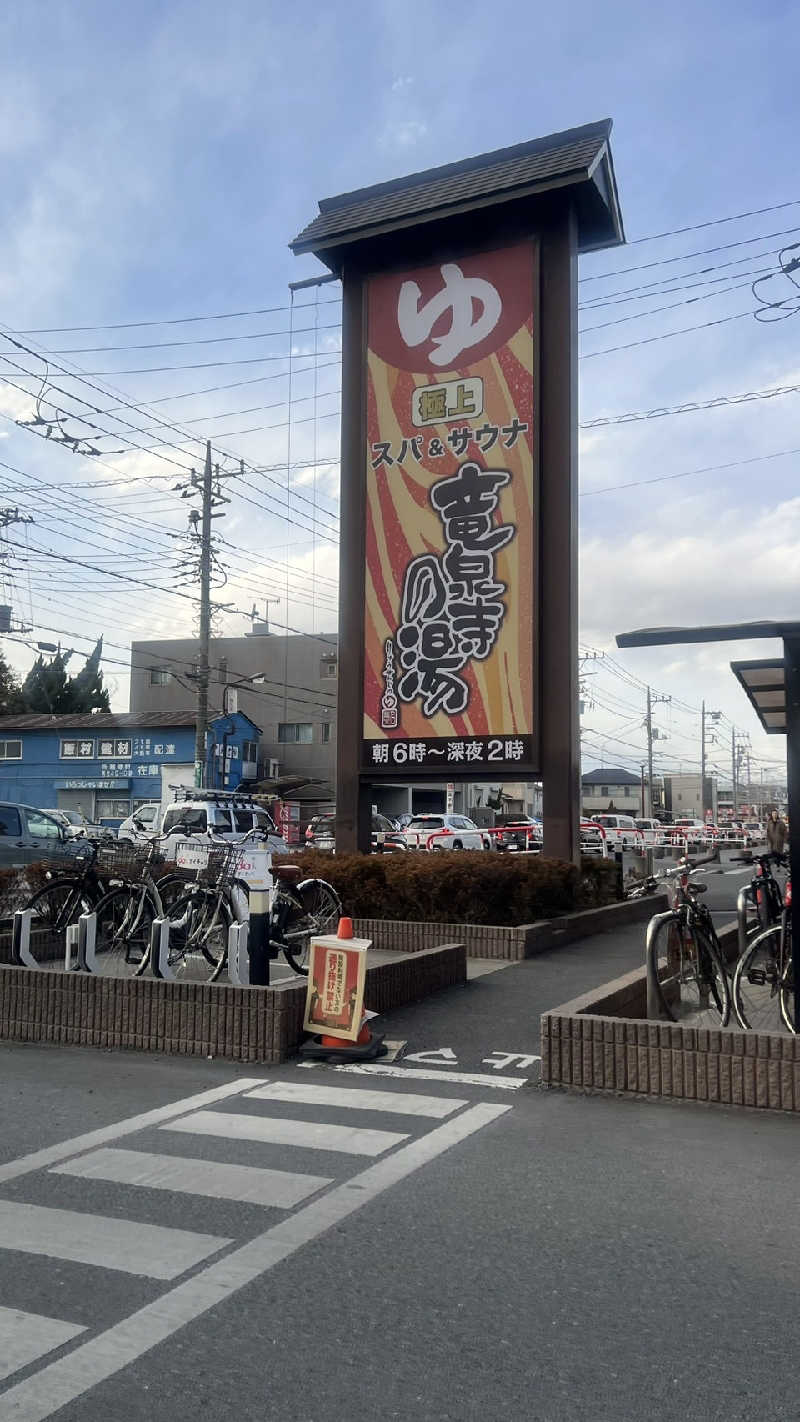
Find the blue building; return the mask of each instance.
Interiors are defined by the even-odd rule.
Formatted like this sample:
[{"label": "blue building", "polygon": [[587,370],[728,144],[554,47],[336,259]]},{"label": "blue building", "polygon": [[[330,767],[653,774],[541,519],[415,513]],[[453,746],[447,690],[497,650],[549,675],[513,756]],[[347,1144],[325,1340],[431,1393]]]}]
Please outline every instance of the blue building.
[{"label": "blue building", "polygon": [[[21,802],[35,807],[80,810],[88,819],[118,823],[142,803],[170,799],[169,786],[194,784],[195,712],[166,711],[132,714],[98,712],[73,715],[32,714],[0,717],[0,800]],[[243,713],[235,712],[210,721],[205,783],[218,788],[236,789],[242,781],[256,781],[260,729]]]}]

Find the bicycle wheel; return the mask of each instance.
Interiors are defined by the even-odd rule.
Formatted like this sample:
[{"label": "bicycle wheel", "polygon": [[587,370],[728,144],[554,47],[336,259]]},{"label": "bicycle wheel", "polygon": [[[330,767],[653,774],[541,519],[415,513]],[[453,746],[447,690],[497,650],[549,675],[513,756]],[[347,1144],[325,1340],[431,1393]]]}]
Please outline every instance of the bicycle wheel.
[{"label": "bicycle wheel", "polygon": [[185,877],[178,873],[166,874],[154,882],[166,916],[170,915],[171,906],[187,894],[188,890],[191,886]]},{"label": "bicycle wheel", "polygon": [[[784,982],[789,968],[784,954],[782,926],[778,923],[757,936],[737,962],[733,982],[733,1004],[736,1017],[743,1028],[767,1032],[780,1032],[787,1023],[782,1003]],[[790,970],[786,993],[789,1023],[793,1006],[793,996]]]},{"label": "bicycle wheel", "polygon": [[215,981],[222,975],[227,959],[228,932],[233,918],[230,907],[221,895],[212,891],[199,891],[195,889],[176,901],[170,908],[170,942],[168,962],[176,980],[187,982],[204,982]]},{"label": "bicycle wheel", "polygon": [[699,927],[690,928],[676,916],[660,925],[650,946],[649,966],[655,982],[663,1014],[671,1021],[689,1026],[712,1027],[727,1026],[730,1017],[731,993],[722,957],[716,943]]},{"label": "bicycle wheel", "polygon": [[66,946],[66,930],[69,925],[76,922],[81,914],[89,912],[92,906],[90,897],[80,882],[73,879],[64,878],[54,880],[45,887],[32,895],[24,907],[33,911],[30,946],[33,959],[41,966],[53,967],[64,963]]},{"label": "bicycle wheel", "polygon": [[134,885],[121,885],[110,890],[97,905],[96,955],[99,970],[105,976],[130,977],[144,971],[148,958],[152,923],[157,915],[157,907],[146,888]]},{"label": "bicycle wheel", "polygon": [[310,879],[300,883],[286,898],[290,904],[283,927],[284,957],[296,973],[307,976],[310,940],[312,936],[335,933],[341,913],[341,903],[334,889],[326,882],[320,879]]}]

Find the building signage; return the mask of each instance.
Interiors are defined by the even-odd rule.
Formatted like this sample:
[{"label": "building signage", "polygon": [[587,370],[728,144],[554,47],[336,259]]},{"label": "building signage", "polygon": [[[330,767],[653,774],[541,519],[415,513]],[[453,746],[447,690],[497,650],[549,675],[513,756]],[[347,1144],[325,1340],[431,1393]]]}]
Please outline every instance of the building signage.
[{"label": "building signage", "polygon": [[366,602],[362,766],[377,776],[422,769],[447,777],[453,770],[474,772],[476,780],[500,770],[531,771],[537,767],[538,751],[534,694],[536,427],[534,388],[537,341],[537,246],[529,241],[409,271],[373,276],[367,290]]},{"label": "building signage", "polygon": [[55,779],[52,786],[56,790],[127,790],[131,782],[127,779],[90,779]]}]

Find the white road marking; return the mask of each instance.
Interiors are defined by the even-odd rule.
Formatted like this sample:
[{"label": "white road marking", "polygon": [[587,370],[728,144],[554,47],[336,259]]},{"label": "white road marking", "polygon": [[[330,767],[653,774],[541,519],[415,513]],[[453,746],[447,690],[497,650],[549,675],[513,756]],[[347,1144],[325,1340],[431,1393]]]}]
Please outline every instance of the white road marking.
[{"label": "white road marking", "polygon": [[372,1091],[356,1088],[341,1088],[307,1085],[303,1082],[281,1082],[256,1088],[247,1093],[247,1099],[270,1100],[349,1109],[368,1110],[442,1119],[468,1104],[466,1100],[408,1093],[376,1090]]},{"label": "white road marking", "polygon": [[223,1137],[227,1139],[247,1140],[331,1151],[347,1154],[376,1156],[408,1139],[408,1135],[376,1130],[372,1130],[286,1119],[209,1111],[201,1111],[165,1125],[160,1129]]},{"label": "white road marking", "polygon": [[9,1389],[0,1400],[0,1417],[18,1422],[40,1422],[110,1377],[318,1237],[385,1191],[510,1110],[510,1106],[479,1103],[415,1140],[385,1160],[377,1162],[217,1262],[209,1266],[117,1324]]},{"label": "white road marking", "polygon": [[54,1349],[70,1341],[85,1330],[83,1326],[0,1306],[0,1381],[19,1369],[35,1361]]},{"label": "white road marking", "polygon": [[0,1200],[0,1248],[81,1263],[156,1279],[171,1280],[232,1242],[226,1238],[87,1213],[43,1207],[15,1201]]},{"label": "white road marking", "polygon": [[452,1049],[448,1047],[443,1048],[427,1050],[407,1055],[404,1060],[415,1062],[423,1062],[443,1064],[448,1063],[456,1064],[457,1060],[456,1056]]},{"label": "white road marking", "polygon": [[94,1179],[285,1209],[293,1208],[319,1189],[332,1183],[331,1178],[246,1166],[125,1149],[105,1148],[52,1168],[52,1172],[87,1179]]},{"label": "white road marking", "polygon": [[0,1165],[0,1184],[37,1170],[48,1167],[88,1150],[185,1114],[188,1110],[200,1108],[245,1092],[249,1089],[262,1084],[264,1078],[243,1078],[130,1118],[110,1126],[102,1127],[82,1135]]},{"label": "white road marking", "polygon": [[[490,1056],[482,1060],[482,1064],[488,1065],[494,1070],[499,1070],[510,1067],[515,1063],[518,1063],[518,1070],[525,1070],[542,1059],[539,1055],[528,1055],[516,1053],[505,1053],[495,1049]],[[499,1058],[493,1061],[492,1058]]]},{"label": "white road marking", "polygon": [[398,1079],[408,1079],[455,1082],[455,1083],[513,1090],[521,1087],[526,1084],[527,1078],[493,1075],[474,1072],[462,1072],[445,1069],[428,1069],[386,1065],[379,1063],[354,1063],[335,1066],[332,1069],[340,1073],[377,1075]]}]

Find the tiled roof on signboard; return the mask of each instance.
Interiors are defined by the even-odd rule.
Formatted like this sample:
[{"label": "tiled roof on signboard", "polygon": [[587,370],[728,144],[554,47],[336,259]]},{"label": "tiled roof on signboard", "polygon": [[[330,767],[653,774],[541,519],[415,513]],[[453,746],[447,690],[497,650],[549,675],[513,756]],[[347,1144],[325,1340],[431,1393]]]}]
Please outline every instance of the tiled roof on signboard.
[{"label": "tiled roof on signboard", "polygon": [[490,204],[568,184],[590,181],[599,162],[607,163],[603,196],[609,210],[607,244],[623,239],[608,143],[612,121],[601,121],[320,201],[320,213],[290,244],[294,252],[314,251],[369,236],[373,232],[412,224],[465,207]]}]

